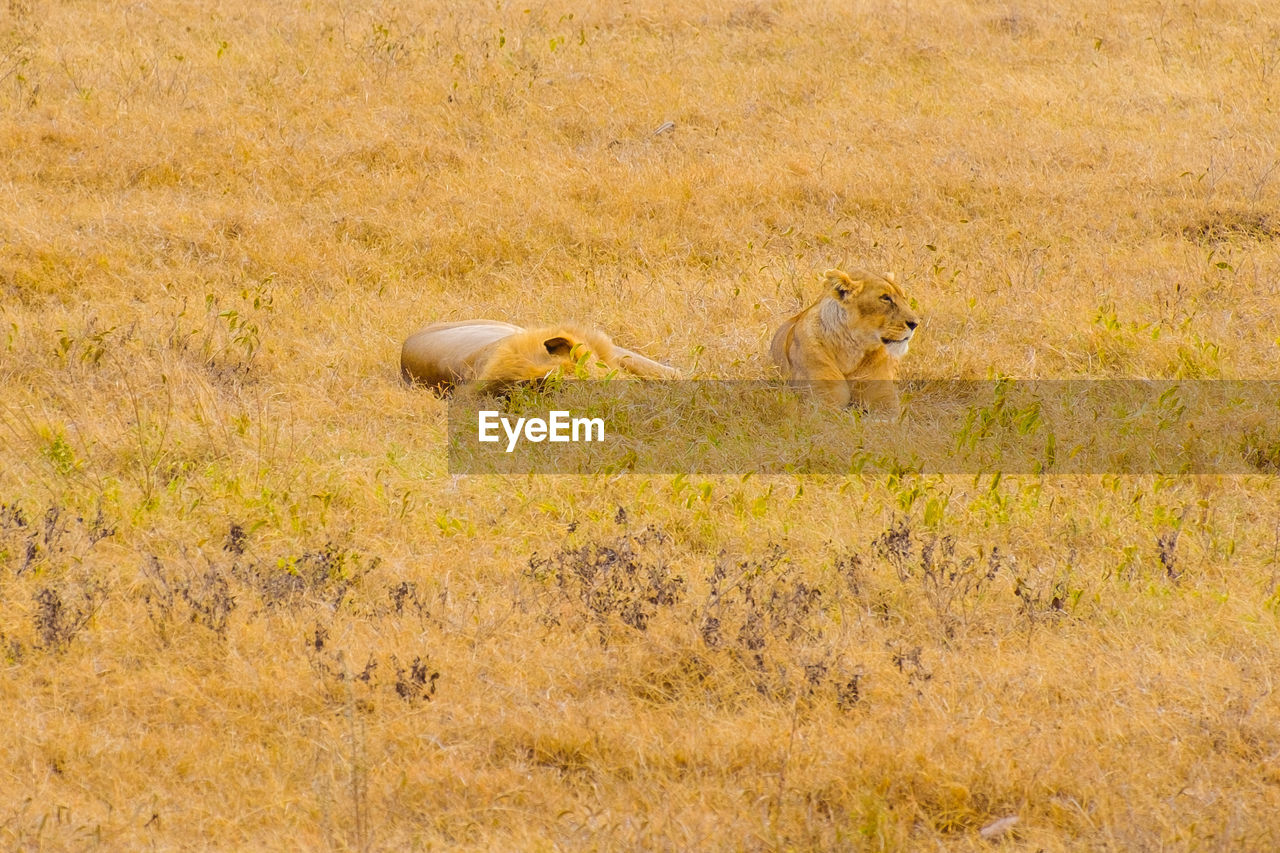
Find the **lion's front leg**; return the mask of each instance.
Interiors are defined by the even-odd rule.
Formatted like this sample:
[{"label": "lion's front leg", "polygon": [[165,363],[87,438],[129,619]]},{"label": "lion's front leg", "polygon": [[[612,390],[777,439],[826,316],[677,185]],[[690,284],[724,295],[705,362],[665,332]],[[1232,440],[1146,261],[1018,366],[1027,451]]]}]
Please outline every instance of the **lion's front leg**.
[{"label": "lion's front leg", "polygon": [[621,367],[634,375],[642,378],[659,379],[679,379],[681,375],[679,371],[667,365],[648,358],[636,352],[614,344],[614,353]]},{"label": "lion's front leg", "polygon": [[837,370],[821,371],[812,373],[806,378],[793,380],[792,385],[803,388],[809,393],[826,404],[841,409],[848,407],[852,400],[848,381]]},{"label": "lion's front leg", "polygon": [[847,383],[849,395],[854,404],[876,415],[896,416],[900,410],[900,402],[898,392],[894,381],[889,379],[864,379],[860,380],[851,380]]}]

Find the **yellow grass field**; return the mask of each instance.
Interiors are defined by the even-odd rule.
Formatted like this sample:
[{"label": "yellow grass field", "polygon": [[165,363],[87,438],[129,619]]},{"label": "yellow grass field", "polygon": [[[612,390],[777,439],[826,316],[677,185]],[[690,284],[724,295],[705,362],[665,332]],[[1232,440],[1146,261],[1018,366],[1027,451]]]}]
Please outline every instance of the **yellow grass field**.
[{"label": "yellow grass field", "polygon": [[1280,850],[1280,443],[1264,436],[1256,475],[773,475],[478,476],[448,473],[445,403],[399,380],[399,343],[429,321],[487,316],[527,324],[575,318],[696,378],[765,379],[771,329],[818,294],[818,273],[836,265],[895,271],[925,318],[902,369],[911,378],[1276,378],[1280,352],[1280,7],[1265,0],[760,0],[481,3],[6,0],[0,29],[0,848],[19,850]]}]

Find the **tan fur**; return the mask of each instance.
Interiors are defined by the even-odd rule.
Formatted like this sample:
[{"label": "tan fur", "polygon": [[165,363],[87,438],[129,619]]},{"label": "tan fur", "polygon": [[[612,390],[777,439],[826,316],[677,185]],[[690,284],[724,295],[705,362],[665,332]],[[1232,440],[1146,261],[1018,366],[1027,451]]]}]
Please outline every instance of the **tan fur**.
[{"label": "tan fur", "polygon": [[485,391],[498,391],[513,383],[543,379],[559,368],[571,376],[583,370],[589,378],[603,378],[612,371],[623,372],[646,378],[671,379],[680,376],[674,369],[613,343],[603,332],[570,324],[530,329],[491,319],[432,324],[410,336],[401,349],[401,371],[406,381],[421,383],[445,393],[459,382],[479,381]]},{"label": "tan fur", "polygon": [[846,272],[832,269],[823,275],[826,292],[819,300],[783,323],[773,336],[770,348],[771,357],[789,383],[806,388],[821,399],[841,408],[852,405],[876,411],[897,411],[898,397],[894,383],[898,365],[920,319],[909,307],[907,296],[889,274],[882,276],[860,270]]}]

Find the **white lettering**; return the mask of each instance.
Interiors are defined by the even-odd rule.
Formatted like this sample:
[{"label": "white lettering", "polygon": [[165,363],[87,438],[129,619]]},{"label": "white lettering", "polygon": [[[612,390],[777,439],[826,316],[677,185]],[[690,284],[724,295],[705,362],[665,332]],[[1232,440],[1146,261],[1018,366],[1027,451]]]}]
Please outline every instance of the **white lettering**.
[{"label": "white lettering", "polygon": [[559,442],[583,442],[604,441],[605,423],[603,418],[572,417],[570,412],[562,410],[551,410],[547,419],[535,417],[510,419],[493,410],[482,410],[478,412],[477,433],[478,441],[486,443],[500,442],[499,425],[506,438],[506,452],[511,454],[522,438],[536,444],[544,441]]},{"label": "white lettering", "polygon": [[521,417],[517,421],[513,430],[507,417],[501,419],[504,430],[508,437],[508,444],[505,452],[511,453],[518,442],[521,428],[525,422],[526,418]]},{"label": "white lettering", "polygon": [[478,440],[481,442],[499,442],[499,436],[495,433],[499,425],[497,420],[499,416],[498,411],[488,410],[483,410],[478,413]]},{"label": "white lettering", "polygon": [[[572,422],[572,441],[576,442],[583,441],[589,442],[594,441],[604,441],[605,431],[605,424],[603,418],[574,418]],[[579,439],[579,429],[581,425],[586,436]],[[596,438],[592,437],[592,430],[596,431]]]},{"label": "white lettering", "polygon": [[554,442],[566,442],[570,441],[570,435],[569,431],[570,423],[569,412],[562,410],[554,410],[550,412],[549,427],[549,433],[548,440]]}]

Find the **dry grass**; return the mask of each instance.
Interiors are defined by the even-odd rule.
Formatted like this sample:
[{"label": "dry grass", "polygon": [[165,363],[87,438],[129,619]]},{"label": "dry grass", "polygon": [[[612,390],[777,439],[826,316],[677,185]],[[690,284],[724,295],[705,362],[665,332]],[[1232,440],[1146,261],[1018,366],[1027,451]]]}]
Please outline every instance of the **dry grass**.
[{"label": "dry grass", "polygon": [[[1271,377],[1280,351],[1280,13],[1268,2],[695,2],[426,4],[94,3],[10,0],[0,19],[0,541],[0,846],[18,849],[979,849],[1273,849],[1280,847],[1279,496],[1274,477],[467,478],[444,473],[444,404],[397,381],[398,344],[417,325],[444,318],[582,319],[702,377],[761,377],[770,325],[814,294],[813,273],[842,262],[896,270],[927,318],[906,367],[916,377]],[[1021,820],[996,843],[978,830],[1013,814]]]}]

